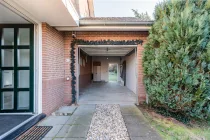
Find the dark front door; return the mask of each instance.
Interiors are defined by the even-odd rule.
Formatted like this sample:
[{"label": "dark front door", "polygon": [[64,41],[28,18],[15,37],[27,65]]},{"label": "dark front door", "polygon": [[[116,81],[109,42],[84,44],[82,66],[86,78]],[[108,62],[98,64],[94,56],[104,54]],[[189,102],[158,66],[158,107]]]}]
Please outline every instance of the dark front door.
[{"label": "dark front door", "polygon": [[0,97],[0,112],[6,112],[4,113],[15,112],[33,112],[33,95],[34,97],[33,90],[33,76],[34,72],[33,69],[34,65],[33,60],[33,47],[34,41],[33,37],[34,31],[34,26],[30,24],[21,25],[14,25],[11,24],[7,25],[0,25],[0,90],[1,88]]}]

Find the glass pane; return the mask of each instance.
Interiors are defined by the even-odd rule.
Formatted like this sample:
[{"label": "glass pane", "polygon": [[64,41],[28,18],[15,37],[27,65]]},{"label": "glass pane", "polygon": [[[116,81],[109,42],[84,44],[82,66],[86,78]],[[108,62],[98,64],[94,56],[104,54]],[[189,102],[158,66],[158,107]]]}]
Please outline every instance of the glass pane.
[{"label": "glass pane", "polygon": [[18,45],[30,45],[30,39],[29,41],[30,35],[30,30],[27,28],[19,28],[18,37]]},{"label": "glass pane", "polygon": [[29,79],[29,70],[19,70],[18,75],[19,75],[18,82],[18,87],[21,88],[29,88],[29,82],[30,84]]},{"label": "glass pane", "polygon": [[2,59],[1,57],[2,63],[2,67],[13,67],[14,65],[14,50],[12,49],[2,49],[2,57],[1,55]]},{"label": "glass pane", "polygon": [[18,109],[29,109],[29,91],[20,91],[22,92],[18,92]]},{"label": "glass pane", "polygon": [[2,88],[13,88],[14,86],[14,71],[12,70],[3,70],[2,73]]},{"label": "glass pane", "polygon": [[28,67],[29,65],[30,56],[30,52],[29,49],[18,49],[18,66],[23,67],[24,66]]},{"label": "glass pane", "polygon": [[2,109],[6,109],[4,110],[9,109],[13,109],[14,107],[14,93],[12,92],[3,92],[2,95]]},{"label": "glass pane", "polygon": [[2,45],[14,45],[14,29],[12,28],[5,28],[3,29],[2,40]]}]

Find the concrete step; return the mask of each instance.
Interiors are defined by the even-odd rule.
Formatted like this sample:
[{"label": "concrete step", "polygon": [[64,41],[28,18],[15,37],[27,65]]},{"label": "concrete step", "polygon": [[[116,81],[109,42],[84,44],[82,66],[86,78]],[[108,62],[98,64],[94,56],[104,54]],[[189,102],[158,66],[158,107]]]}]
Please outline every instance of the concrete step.
[{"label": "concrete step", "polygon": [[65,106],[61,107],[56,111],[51,114],[54,116],[71,116],[74,112],[76,110],[77,106],[71,105],[73,106]]}]

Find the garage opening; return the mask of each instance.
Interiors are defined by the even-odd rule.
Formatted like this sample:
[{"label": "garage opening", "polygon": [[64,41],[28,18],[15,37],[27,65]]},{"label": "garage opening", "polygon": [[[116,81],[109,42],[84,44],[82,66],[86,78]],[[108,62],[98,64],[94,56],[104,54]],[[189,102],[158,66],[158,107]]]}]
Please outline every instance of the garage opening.
[{"label": "garage opening", "polygon": [[124,45],[119,46],[115,45],[96,45],[98,46],[90,45],[85,46],[79,46],[78,53],[78,67],[77,67],[79,71],[78,76],[79,77],[78,84],[78,96],[77,96],[79,104],[133,104],[137,103],[136,85],[137,77],[137,72],[136,67],[137,63],[136,54],[136,46],[132,45],[128,46]]}]

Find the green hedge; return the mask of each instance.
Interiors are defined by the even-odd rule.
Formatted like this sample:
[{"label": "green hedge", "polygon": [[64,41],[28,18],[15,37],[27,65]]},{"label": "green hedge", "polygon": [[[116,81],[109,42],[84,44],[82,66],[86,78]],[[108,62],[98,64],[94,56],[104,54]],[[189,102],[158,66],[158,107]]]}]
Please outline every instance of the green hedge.
[{"label": "green hedge", "polygon": [[156,6],[155,15],[155,21],[150,31],[147,44],[145,45],[143,61],[144,71],[145,77],[144,81],[146,86],[149,102],[153,106],[158,107],[162,107],[172,112],[179,113],[195,118],[206,119],[210,118],[210,0],[186,0],[180,1],[166,1]]}]

